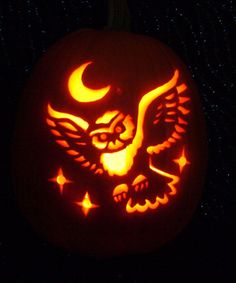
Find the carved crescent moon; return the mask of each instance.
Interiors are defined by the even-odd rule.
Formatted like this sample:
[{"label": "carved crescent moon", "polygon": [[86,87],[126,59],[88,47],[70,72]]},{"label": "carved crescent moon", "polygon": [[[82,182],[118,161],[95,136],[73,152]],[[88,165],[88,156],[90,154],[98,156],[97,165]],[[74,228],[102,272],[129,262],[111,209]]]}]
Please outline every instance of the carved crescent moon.
[{"label": "carved crescent moon", "polygon": [[76,101],[85,103],[88,102],[93,102],[102,99],[109,91],[111,87],[110,85],[100,89],[91,89],[85,86],[82,79],[83,74],[88,65],[94,63],[90,61],[83,64],[73,71],[69,79],[68,83],[68,87],[71,95]]}]

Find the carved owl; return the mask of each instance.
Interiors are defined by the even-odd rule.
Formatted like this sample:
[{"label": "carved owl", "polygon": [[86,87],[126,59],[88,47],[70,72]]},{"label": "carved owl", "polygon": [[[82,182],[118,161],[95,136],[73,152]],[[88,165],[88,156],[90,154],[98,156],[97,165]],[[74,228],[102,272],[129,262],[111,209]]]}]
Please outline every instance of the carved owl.
[{"label": "carved owl", "polygon": [[[176,186],[179,181],[180,176],[171,174],[169,171],[163,171],[152,164],[152,154],[158,155],[161,151],[166,150],[182,140],[182,135],[186,132],[189,110],[188,106],[190,99],[187,93],[187,85],[180,81],[180,74],[177,68],[169,80],[144,94],[138,102],[136,122],[130,113],[125,113],[114,105],[93,120],[88,117],[84,118],[65,112],[61,112],[54,109],[49,102],[48,107],[48,114],[47,123],[58,144],[64,148],[67,154],[71,156],[78,165],[87,168],[92,172],[99,175],[106,174],[111,177],[116,176],[120,177],[118,183],[113,189],[113,195],[115,202],[126,202],[126,212],[131,213],[136,211],[140,212],[144,212],[149,209],[155,209],[161,204],[166,204],[169,199],[169,195],[176,195]],[[77,68],[71,75],[69,79],[68,86],[70,94],[78,103],[87,103],[99,101],[109,94],[111,86],[109,85],[97,90],[91,89],[84,85],[82,77],[86,69],[93,62],[86,62]],[[145,126],[147,113],[151,104],[156,108],[154,113],[152,122],[154,131],[159,122],[167,126],[171,130],[169,135],[162,141],[157,135],[156,144],[152,145],[145,141]],[[151,190],[150,197],[153,195],[153,186],[149,187],[149,179],[146,174],[150,175],[150,172],[147,173],[147,168],[157,174],[168,179],[167,184],[170,189],[160,196],[157,191],[155,197],[152,201],[148,198],[146,193],[139,192]],[[183,150],[180,160],[176,159],[176,162],[180,167],[181,172],[186,165],[191,163],[186,158],[183,144]],[[148,155],[148,164],[146,164],[146,170],[135,165],[143,158],[138,158],[140,154],[144,154]],[[134,202],[135,196],[144,195],[141,199],[144,203]],[[132,180],[128,175],[131,171],[135,174]],[[159,193],[163,193],[160,187]]]}]

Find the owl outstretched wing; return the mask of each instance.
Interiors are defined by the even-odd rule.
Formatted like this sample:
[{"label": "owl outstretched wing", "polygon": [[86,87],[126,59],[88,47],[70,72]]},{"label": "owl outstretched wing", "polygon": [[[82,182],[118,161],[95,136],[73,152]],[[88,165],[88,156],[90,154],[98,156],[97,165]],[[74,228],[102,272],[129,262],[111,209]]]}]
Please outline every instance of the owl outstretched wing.
[{"label": "owl outstretched wing", "polygon": [[189,106],[190,100],[187,83],[180,81],[179,72],[177,71],[174,73],[177,74],[175,83],[172,83],[172,86],[168,90],[163,92],[163,93],[151,102],[155,110],[151,120],[153,125],[157,132],[165,131],[166,135],[160,135],[160,139],[158,140],[156,144],[147,147],[147,152],[150,154],[156,154],[160,153],[163,149],[169,148],[178,141],[180,141],[187,130],[188,120],[190,112]]},{"label": "owl outstretched wing", "polygon": [[86,167],[90,170],[97,174],[101,174],[104,172],[99,165],[99,155],[95,148],[91,147],[91,139],[87,133],[87,130],[89,126],[88,122],[79,117],[75,116],[71,114],[57,111],[52,108],[50,104],[48,104],[48,116],[46,120],[49,127],[50,131],[53,135],[55,139],[56,143],[63,147],[67,154],[71,156],[76,162],[79,162],[82,167]]}]

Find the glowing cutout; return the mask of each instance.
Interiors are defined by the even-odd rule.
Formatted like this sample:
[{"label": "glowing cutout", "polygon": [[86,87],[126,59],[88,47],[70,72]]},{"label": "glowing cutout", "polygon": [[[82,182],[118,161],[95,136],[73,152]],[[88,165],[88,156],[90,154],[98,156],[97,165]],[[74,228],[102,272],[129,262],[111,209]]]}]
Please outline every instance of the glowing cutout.
[{"label": "glowing cutout", "polygon": [[185,133],[186,131],[186,130],[178,125],[175,125],[175,128],[178,133]]},{"label": "glowing cutout", "polygon": [[90,210],[94,208],[98,208],[100,206],[96,204],[91,203],[90,197],[87,191],[82,201],[80,202],[75,202],[75,204],[82,207],[82,211],[85,217],[87,216]]},{"label": "glowing cutout", "polygon": [[181,135],[177,134],[177,132],[175,132],[172,134],[172,138],[173,137],[176,139],[181,139]]},{"label": "glowing cutout", "polygon": [[75,116],[71,114],[61,112],[54,110],[48,103],[48,112],[51,117],[58,119],[68,119],[72,121],[86,131],[89,126],[89,125],[86,121],[79,117]]},{"label": "glowing cutout", "polygon": [[175,93],[173,93],[165,97],[166,100],[171,100],[175,97]]},{"label": "glowing cutout", "polygon": [[69,123],[65,122],[59,122],[59,124],[68,129],[73,131],[77,131],[77,130],[74,126]]},{"label": "glowing cutout", "polygon": [[179,97],[179,100],[180,104],[184,104],[186,102],[190,100],[190,98],[188,97]]},{"label": "glowing cutout", "polygon": [[85,157],[83,156],[81,156],[75,159],[75,160],[80,162],[85,161]]},{"label": "glowing cutout", "polygon": [[186,84],[182,83],[184,84],[182,84],[178,86],[177,87],[177,91],[179,94],[185,91],[187,88]]},{"label": "glowing cutout", "polygon": [[165,122],[171,123],[176,121],[174,119],[167,118],[166,117]]},{"label": "glowing cutout", "polygon": [[76,101],[81,102],[93,102],[102,99],[109,91],[111,87],[110,85],[100,89],[91,89],[85,86],[83,83],[82,77],[84,72],[88,65],[92,64],[91,60],[90,62],[85,63],[83,64],[74,71],[73,72],[70,77],[68,83],[68,87],[71,95]]},{"label": "glowing cutout", "polygon": [[51,132],[53,135],[57,136],[61,136],[61,134],[57,131],[52,129]]},{"label": "glowing cutout", "polygon": [[187,114],[190,112],[189,110],[182,106],[180,106],[179,105],[178,110],[182,112],[182,114],[186,115]]},{"label": "glowing cutout", "polygon": [[174,111],[169,111],[168,110],[167,115],[176,115],[176,112]]},{"label": "glowing cutout", "polygon": [[[166,193],[165,193],[163,199],[156,195],[156,199],[154,203],[147,199],[145,199],[145,204],[141,204],[137,203],[133,206],[131,204],[132,200],[130,198],[128,201],[126,205],[126,209],[127,213],[133,213],[137,211],[143,213],[150,209],[152,210],[157,209],[160,204],[164,205],[164,204],[168,203],[169,199]],[[170,195],[174,195],[177,193],[176,186],[179,182],[180,178],[178,176],[170,174],[164,171],[159,169],[152,164],[151,159],[149,159],[149,168],[156,173],[169,178],[172,180],[167,184],[171,191],[167,194]]]},{"label": "glowing cutout", "polygon": [[143,181],[146,180],[146,177],[141,174],[139,175],[138,175],[132,183],[133,187],[134,186]]},{"label": "glowing cutout", "polygon": [[79,135],[73,134],[66,132],[66,135],[72,138],[77,139],[81,138],[81,136]]},{"label": "glowing cutout", "polygon": [[117,110],[113,110],[115,111],[109,111],[105,113],[104,114],[101,118],[100,116],[96,121],[96,124],[107,124],[111,122],[111,120],[120,112]]},{"label": "glowing cutout", "polygon": [[129,199],[127,204],[126,206],[126,210],[128,213],[141,212],[141,213],[145,212],[149,209],[153,209],[152,210],[156,209],[159,205],[160,204],[166,204],[169,200],[166,194],[165,194],[163,199],[157,196],[155,202],[153,203],[147,199],[145,199],[145,204],[141,205],[142,204],[137,203],[133,206],[131,206],[131,199]]},{"label": "glowing cutout", "polygon": [[113,197],[116,203],[117,202],[118,202],[122,200],[123,199],[121,198],[126,199],[128,190],[128,188],[127,184],[121,184],[117,186],[116,186],[114,190],[113,191]]},{"label": "glowing cutout", "polygon": [[55,127],[56,125],[52,120],[48,119],[46,119],[47,124],[52,127]]},{"label": "glowing cutout", "polygon": [[188,123],[183,119],[179,117],[178,119],[178,123],[181,124],[187,125]]},{"label": "glowing cutout", "polygon": [[62,169],[63,168],[59,168],[57,175],[58,176],[53,177],[55,178],[50,178],[49,181],[52,182],[57,183],[59,185],[60,193],[61,194],[63,194],[64,186],[64,185],[68,183],[72,183],[73,181],[70,180],[65,177]]},{"label": "glowing cutout", "polygon": [[56,140],[57,143],[61,146],[67,148],[69,147],[68,143],[64,140]]},{"label": "glowing cutout", "polygon": [[77,151],[73,150],[69,150],[66,152],[70,155],[75,156],[79,154]]},{"label": "glowing cutout", "polygon": [[177,165],[178,163],[180,172],[181,174],[184,168],[187,164],[189,164],[191,163],[187,160],[185,152],[185,151],[184,147],[181,154],[181,156],[177,159],[176,159],[173,160]]},{"label": "glowing cutout", "polygon": [[169,108],[175,107],[176,106],[176,102],[172,103],[166,103],[166,107]]}]

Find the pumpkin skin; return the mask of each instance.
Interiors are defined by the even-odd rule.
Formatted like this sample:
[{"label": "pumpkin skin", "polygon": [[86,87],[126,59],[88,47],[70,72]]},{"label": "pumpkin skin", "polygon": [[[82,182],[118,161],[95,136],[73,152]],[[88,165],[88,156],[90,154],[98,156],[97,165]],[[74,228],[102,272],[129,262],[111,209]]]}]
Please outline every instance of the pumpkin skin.
[{"label": "pumpkin skin", "polygon": [[[196,89],[186,68],[179,58],[166,46],[153,38],[124,32],[81,30],[66,37],[50,48],[37,65],[26,87],[19,110],[13,142],[13,176],[17,197],[21,208],[33,227],[49,241],[67,250],[96,255],[108,255],[147,252],[155,250],[175,237],[189,221],[198,203],[201,193],[206,163],[206,141],[204,121]],[[119,151],[124,152],[123,156],[113,154]],[[129,159],[125,159],[124,155],[132,155]],[[127,160],[127,169],[123,165]]]}]

